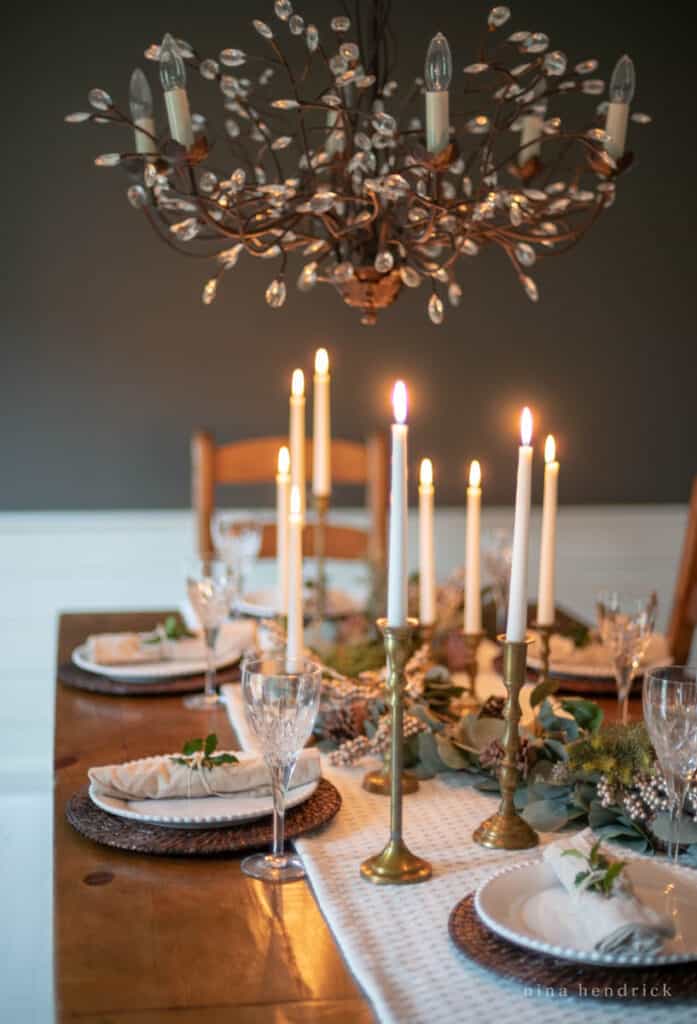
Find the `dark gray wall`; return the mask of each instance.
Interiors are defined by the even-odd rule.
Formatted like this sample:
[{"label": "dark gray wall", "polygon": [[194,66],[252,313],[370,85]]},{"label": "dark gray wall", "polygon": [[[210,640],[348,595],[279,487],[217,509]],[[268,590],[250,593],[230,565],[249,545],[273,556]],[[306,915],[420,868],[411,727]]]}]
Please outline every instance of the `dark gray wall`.
[{"label": "dark gray wall", "polygon": [[[565,502],[682,501],[697,465],[694,263],[695,137],[693,47],[678,4],[532,2],[514,5],[517,27],[545,30],[572,59],[599,56],[605,73],[626,49],[639,68],[636,107],[653,113],[655,124],[631,131],[640,164],[622,181],[617,203],[580,247],[561,259],[549,261],[537,273],[543,299],[531,305],[499,253],[486,254],[460,269],[464,303],[437,329],[425,318],[425,288],[406,295],[370,330],[325,286],[304,297],[293,290],[282,313],[266,308],[262,291],[274,272],[268,262],[247,260],[227,278],[217,303],[205,310],[199,300],[206,265],[178,257],[157,241],[143,219],[125,203],[122,172],[91,167],[95,153],[121,148],[109,128],[63,126],[63,113],[84,108],[87,87],[102,85],[124,102],[128,78],[145,45],[171,29],[213,56],[223,46],[253,47],[250,17],[268,17],[272,3],[156,0],[113,5],[82,1],[15,13],[3,25],[3,129],[5,133],[2,303],[1,506],[10,509],[181,507],[188,503],[188,435],[201,424],[227,439],[285,430],[288,379],[295,364],[310,369],[311,352],[320,343],[330,348],[335,378],[334,421],[337,434],[355,438],[389,420],[389,383],[399,374],[411,385],[412,456],[433,455],[442,502],[461,501],[465,462],[474,455],[482,459],[489,503],[512,499],[517,409],[527,400],[538,413],[538,437],[551,429],[560,437]],[[428,38],[439,28],[450,37],[458,73],[473,57],[487,6],[477,2],[394,0],[402,69],[418,72]],[[340,4],[299,1],[300,11],[323,28]],[[193,82],[194,107],[204,108],[211,85]]]}]

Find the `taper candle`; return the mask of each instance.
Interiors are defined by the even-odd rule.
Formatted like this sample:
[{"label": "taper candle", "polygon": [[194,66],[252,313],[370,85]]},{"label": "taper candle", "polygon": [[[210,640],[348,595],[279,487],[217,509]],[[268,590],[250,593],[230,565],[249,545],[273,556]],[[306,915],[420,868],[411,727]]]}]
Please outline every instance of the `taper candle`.
[{"label": "taper candle", "polygon": [[464,628],[466,633],[472,635],[482,632],[480,543],[481,519],[481,470],[479,461],[475,460],[471,463],[469,475],[469,485],[467,489],[466,541],[465,560],[465,595]]},{"label": "taper candle", "polygon": [[432,460],[425,458],[420,464],[419,487],[419,620],[422,625],[432,625],[436,618],[435,541],[434,534],[434,492]]},{"label": "taper candle", "polygon": [[519,449],[511,571],[506,636],[508,642],[521,642],[525,640],[527,621],[527,583],[529,532],[532,480],[533,449],[530,444],[532,433],[532,415],[528,407],[524,407],[521,417],[521,445]]},{"label": "taper candle", "polygon": [[306,406],[304,376],[302,369],[294,369],[292,376],[290,402],[290,421],[289,432],[291,467],[291,484],[298,488],[300,496],[300,512],[304,520],[306,507],[305,496],[306,492],[305,483],[305,459],[306,449],[305,426],[305,410]]},{"label": "taper candle", "polygon": [[393,392],[394,422],[391,429],[392,439],[390,507],[387,612],[388,626],[403,626],[407,623],[408,609],[407,548],[407,525],[408,506],[407,483],[408,478],[407,455],[408,428],[406,424],[407,408],[407,393],[404,381],[397,381]]},{"label": "taper candle", "polygon": [[537,622],[542,625],[553,625],[555,618],[555,570],[556,548],[556,527],[558,496],[559,463],[556,458],[555,438],[550,434],[545,441],[545,466],[541,542],[537,610]]},{"label": "taper candle", "polygon": [[614,68],[609,87],[609,100],[606,118],[605,130],[610,138],[606,143],[606,150],[610,156],[617,160],[621,158],[625,151],[630,105],[634,95],[636,84],[636,76],[633,62],[628,55],[624,55],[619,60]]},{"label": "taper candle", "polygon": [[194,138],[188,96],[186,89],[186,69],[175,40],[168,32],[164,37],[161,45],[159,62],[161,82],[163,86],[170,133],[173,140],[188,148],[194,144]]},{"label": "taper candle", "polygon": [[326,348],[319,348],[315,355],[315,365],[313,399],[313,494],[317,497],[327,497],[331,492],[331,433],[329,357]]},{"label": "taper candle", "polygon": [[426,148],[435,156],[450,144],[449,91],[452,74],[452,60],[450,48],[446,37],[440,32],[434,36],[429,45],[426,57],[424,70],[426,109]]},{"label": "taper candle", "polygon": [[278,608],[280,615],[287,615],[288,609],[288,565],[289,561],[288,546],[290,479],[290,453],[288,447],[282,446],[278,453],[276,484],[276,542],[277,564]]},{"label": "taper candle", "polygon": [[155,139],[155,129],[154,110],[152,92],[148,80],[141,68],[135,68],[132,73],[129,88],[129,105],[132,119],[136,129],[134,134],[137,153],[151,154],[156,153],[158,149]]},{"label": "taper candle", "polygon": [[289,662],[296,661],[302,657],[304,648],[303,637],[303,604],[302,600],[303,570],[302,538],[303,526],[303,519],[301,511],[301,494],[297,485],[292,485],[290,492],[290,505],[288,521],[288,599],[287,622],[287,658]]}]

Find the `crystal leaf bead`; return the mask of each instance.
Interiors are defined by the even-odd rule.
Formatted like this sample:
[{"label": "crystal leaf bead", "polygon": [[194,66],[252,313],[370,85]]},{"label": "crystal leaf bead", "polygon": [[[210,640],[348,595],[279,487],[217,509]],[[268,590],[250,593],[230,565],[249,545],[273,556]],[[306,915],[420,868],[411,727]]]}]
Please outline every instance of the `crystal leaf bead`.
[{"label": "crystal leaf bead", "polygon": [[514,201],[511,203],[509,215],[512,225],[517,227],[521,225],[523,221],[523,214],[520,202]]},{"label": "crystal leaf bead", "polygon": [[279,99],[272,101],[271,106],[273,108],[286,111],[299,108],[300,104],[297,100],[290,98],[292,99]]},{"label": "crystal leaf bead", "polygon": [[221,64],[230,67],[236,67],[244,65],[246,61],[246,56],[245,52],[239,49],[223,49],[219,55],[219,60]]},{"label": "crystal leaf bead", "polygon": [[564,74],[566,70],[568,61],[566,56],[562,51],[552,51],[546,54],[543,61],[543,68],[546,73],[551,76],[560,76]]},{"label": "crystal leaf bead", "polygon": [[190,241],[198,235],[199,231],[199,224],[196,218],[191,217],[170,226],[170,232],[176,236],[181,241]]},{"label": "crystal leaf bead", "polygon": [[328,211],[334,204],[337,197],[335,192],[329,191],[319,192],[312,196],[309,202],[310,210],[314,213],[320,214]]},{"label": "crystal leaf bead", "polygon": [[184,58],[193,58],[194,54],[193,49],[190,43],[183,39],[178,38],[175,40],[180,54]]},{"label": "crystal leaf bead", "polygon": [[574,189],[573,194],[573,199],[577,202],[585,203],[594,201],[595,197],[594,193],[588,190]]},{"label": "crystal leaf bead", "polygon": [[283,150],[287,148],[292,142],[292,137],[288,136],[280,136],[276,139],[275,139],[271,145],[271,149],[275,151]]},{"label": "crystal leaf bead", "polygon": [[313,288],[317,280],[317,261],[311,261],[304,266],[301,271],[297,281],[297,288],[302,292],[306,292]]},{"label": "crystal leaf bead", "polygon": [[545,192],[549,195],[557,195],[564,192],[566,189],[566,183],[563,181],[556,181],[546,186]]},{"label": "crystal leaf bead", "polygon": [[549,205],[546,212],[553,214],[565,212],[570,205],[570,199],[564,197],[553,200]]},{"label": "crystal leaf bead", "polygon": [[605,117],[609,108],[609,102],[606,100],[602,100],[596,107],[596,114],[600,117]]},{"label": "crystal leaf bead", "polygon": [[519,65],[518,65],[511,69],[510,74],[514,77],[518,77],[525,73],[532,65],[529,63],[524,63]]},{"label": "crystal leaf bead", "polygon": [[127,197],[131,206],[137,209],[147,205],[148,200],[146,190],[140,185],[132,185],[127,191]]},{"label": "crystal leaf bead", "polygon": [[442,301],[438,295],[434,292],[429,299],[427,309],[430,320],[436,325],[442,324],[444,317],[444,306]]},{"label": "crystal leaf bead", "polygon": [[482,73],[488,69],[489,65],[486,63],[477,62],[468,65],[463,69],[465,74],[472,74],[474,75]]},{"label": "crystal leaf bead", "polygon": [[314,255],[322,252],[328,249],[328,243],[322,239],[318,239],[308,244],[303,251],[304,255]]},{"label": "crystal leaf bead", "polygon": [[259,165],[254,166],[254,173],[257,184],[265,184],[267,179],[265,170]]},{"label": "crystal leaf bead", "polygon": [[476,256],[480,250],[478,244],[471,239],[465,237],[461,244],[461,251],[467,255],[472,256]]},{"label": "crystal leaf bead", "polygon": [[110,167],[117,166],[121,161],[121,155],[118,153],[105,153],[96,157],[94,162],[97,167]]},{"label": "crystal leaf bead", "polygon": [[525,197],[531,200],[536,201],[546,201],[547,197],[547,193],[539,189],[525,189]]},{"label": "crystal leaf bead", "polygon": [[217,260],[223,265],[226,270],[234,268],[237,264],[241,252],[243,248],[242,243],[238,243],[229,248],[221,251],[217,255]]},{"label": "crystal leaf bead", "polygon": [[81,123],[89,120],[93,115],[89,112],[76,112],[65,115],[64,120],[66,123],[73,124]]},{"label": "crystal leaf bead", "polygon": [[652,116],[642,112],[635,112],[631,114],[631,120],[636,123],[642,125],[646,125],[652,123]]},{"label": "crystal leaf bead", "polygon": [[107,111],[114,105],[111,97],[105,90],[98,88],[92,88],[88,94],[88,100],[91,106],[98,110]]},{"label": "crystal leaf bead", "polygon": [[362,89],[369,88],[375,83],[376,79],[375,75],[370,74],[366,75],[362,75],[356,79],[356,83],[357,88]]},{"label": "crystal leaf bead", "polygon": [[339,48],[339,52],[344,59],[350,62],[354,62],[359,61],[360,53],[358,46],[352,42],[343,42]]},{"label": "crystal leaf bead", "polygon": [[462,289],[458,283],[453,281],[448,285],[448,299],[451,306],[458,307],[460,304],[462,296]]},{"label": "crystal leaf bead", "polygon": [[152,61],[159,61],[161,52],[161,47],[157,44],[151,44],[144,52],[145,59]]},{"label": "crystal leaf bead", "polygon": [[202,61],[199,67],[199,72],[204,79],[213,80],[217,77],[220,69],[218,63],[214,60],[209,58]]},{"label": "crystal leaf bead", "polygon": [[540,224],[540,230],[543,234],[548,235],[557,235],[559,230],[557,225],[553,222],[549,221],[545,221]]},{"label": "crystal leaf bead", "polygon": [[527,40],[532,34],[528,31],[517,31],[508,36],[508,41],[514,43],[521,43]]},{"label": "crystal leaf bead", "polygon": [[387,250],[383,250],[376,255],[374,262],[375,270],[381,273],[387,273],[393,269],[394,265],[394,258],[391,252]]},{"label": "crystal leaf bead", "polygon": [[202,301],[204,305],[210,305],[214,300],[216,295],[218,282],[216,278],[210,278],[205,284],[202,293]]},{"label": "crystal leaf bead", "polygon": [[483,134],[489,131],[490,125],[490,119],[485,115],[478,115],[466,122],[466,130],[472,134]]},{"label": "crystal leaf bead", "polygon": [[433,275],[434,279],[442,283],[447,283],[449,279],[449,275],[447,269],[441,266]]},{"label": "crystal leaf bead", "polygon": [[387,81],[383,87],[382,92],[383,97],[390,98],[395,94],[398,89],[398,82],[392,79]]},{"label": "crystal leaf bead", "polygon": [[332,273],[333,280],[338,283],[345,283],[354,277],[354,265],[349,261],[342,261],[335,266]]},{"label": "crystal leaf bead", "polygon": [[321,98],[321,102],[325,105],[332,108],[338,108],[342,105],[341,100],[335,93],[325,93]]},{"label": "crystal leaf bead", "polygon": [[452,162],[448,168],[448,172],[457,176],[461,175],[464,171],[465,165],[464,159],[460,156],[456,160]]},{"label": "crystal leaf bead", "polygon": [[469,198],[472,194],[472,182],[470,176],[464,176],[462,180],[462,191],[465,196]]},{"label": "crystal leaf bead", "polygon": [[521,51],[528,53],[540,53],[545,51],[549,45],[549,38],[545,33],[539,32],[533,32],[528,35],[526,39],[521,42]]},{"label": "crystal leaf bead", "polygon": [[231,138],[237,138],[240,134],[240,128],[238,123],[232,118],[225,119],[225,128],[227,135]]},{"label": "crystal leaf bead", "polygon": [[511,18],[511,9],[507,6],[500,5],[491,9],[488,16],[488,24],[491,29],[498,28],[505,24]]},{"label": "crystal leaf bead", "polygon": [[307,48],[310,52],[314,52],[317,50],[319,43],[319,33],[317,27],[313,24],[308,24],[305,35]]},{"label": "crystal leaf bead", "polygon": [[589,138],[600,143],[607,143],[610,139],[610,135],[602,129],[597,127],[587,130],[586,135]]},{"label": "crystal leaf bead", "polygon": [[269,25],[262,20],[258,19],[254,19],[252,23],[254,28],[260,36],[266,39],[273,39],[273,32]]},{"label": "crystal leaf bead", "polygon": [[275,0],[274,7],[274,12],[279,19],[283,21],[287,21],[293,13],[292,3],[288,0]]},{"label": "crystal leaf bead", "polygon": [[230,177],[231,188],[233,192],[238,192],[245,187],[246,179],[246,172],[241,168],[237,168]]},{"label": "crystal leaf bead", "polygon": [[417,288],[421,283],[422,278],[418,272],[412,267],[404,264],[399,271],[401,279],[404,285],[410,288]]},{"label": "crystal leaf bead", "polygon": [[351,23],[349,18],[345,16],[336,16],[331,19],[330,26],[333,31],[339,33],[347,32],[351,28]]},{"label": "crystal leaf bead", "polygon": [[211,193],[215,189],[218,182],[218,178],[213,172],[205,171],[201,176],[199,180],[199,186],[200,190],[207,193]]},{"label": "crystal leaf bead", "polygon": [[532,246],[527,243],[520,242],[515,247],[515,255],[518,263],[525,267],[529,267],[533,266],[536,260],[536,253]]},{"label": "crystal leaf bead", "polygon": [[354,137],[354,142],[357,147],[362,150],[369,151],[372,145],[370,137],[365,132],[358,132]]},{"label": "crystal leaf bead", "polygon": [[583,82],[581,87],[583,93],[590,95],[601,95],[605,90],[605,84],[603,80],[597,79],[590,79]]},{"label": "crystal leaf bead", "polygon": [[334,54],[329,61],[329,67],[333,75],[340,75],[348,69],[348,64],[344,57],[340,54]]},{"label": "crystal leaf bead", "polygon": [[533,279],[526,275],[522,275],[521,282],[529,299],[533,302],[538,302],[539,294],[537,286]]},{"label": "crystal leaf bead", "polygon": [[577,74],[582,75],[590,74],[598,68],[598,59],[587,59],[576,64],[574,69]]},{"label": "crystal leaf bead", "polygon": [[389,135],[394,133],[397,127],[395,117],[382,111],[378,111],[373,115],[372,122],[374,127],[380,134]]},{"label": "crystal leaf bead", "polygon": [[297,36],[303,34],[305,27],[304,18],[297,14],[293,14],[290,18],[288,23],[291,34]]},{"label": "crystal leaf bead", "polygon": [[558,92],[566,92],[572,90],[576,88],[577,84],[574,80],[567,80],[560,83],[558,87]]},{"label": "crystal leaf bead", "polygon": [[144,180],[146,187],[151,188],[154,186],[158,178],[158,173],[154,163],[146,163],[144,174]]},{"label": "crystal leaf bead", "polygon": [[283,306],[286,300],[287,294],[286,284],[282,278],[274,278],[266,289],[265,294],[266,303],[273,309],[277,309]]},{"label": "crystal leaf bead", "polygon": [[552,135],[558,133],[561,128],[561,119],[558,117],[552,117],[543,122],[542,130],[546,134]]},{"label": "crystal leaf bead", "polygon": [[281,254],[281,247],[277,244],[273,244],[263,251],[256,253],[262,258],[267,259],[271,259],[276,257]]}]

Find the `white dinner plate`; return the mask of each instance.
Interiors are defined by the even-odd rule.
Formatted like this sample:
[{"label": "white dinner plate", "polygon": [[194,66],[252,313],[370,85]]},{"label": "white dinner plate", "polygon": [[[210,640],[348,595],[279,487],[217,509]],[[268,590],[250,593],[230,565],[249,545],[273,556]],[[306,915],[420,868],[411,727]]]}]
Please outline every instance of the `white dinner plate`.
[{"label": "white dinner plate", "polygon": [[[612,966],[654,966],[697,960],[697,874],[686,868],[676,869],[663,862],[646,859],[630,859],[625,870],[633,884],[636,895],[644,903],[663,913],[675,914],[677,936],[665,942],[659,954],[599,953],[585,946],[575,925],[574,901],[558,880],[551,866],[542,860],[529,861],[502,869],[480,886],[475,895],[475,907],[478,915],[487,927],[508,941],[543,954],[582,963]],[[665,895],[667,886],[672,886],[669,897]]]},{"label": "white dinner plate", "polygon": [[[91,784],[89,794],[93,802],[103,810],[116,816],[144,823],[174,828],[201,829],[220,828],[261,818],[273,814],[273,801],[271,796],[253,796],[242,794],[193,798],[128,800],[96,794]],[[286,808],[291,808],[306,801],[317,789],[319,779],[287,791]]]},{"label": "white dinner plate", "polygon": [[[87,655],[86,644],[81,644],[72,653],[72,662],[83,670],[116,680],[136,683],[140,682],[145,683],[161,680],[179,678],[204,673],[206,669],[206,659],[183,660],[169,659],[126,665],[109,665],[99,664],[90,660]],[[220,669],[233,664],[239,660],[242,653],[238,647],[230,647],[216,655],[216,668]]]},{"label": "white dinner plate", "polygon": [[[271,586],[245,594],[237,603],[237,609],[240,614],[263,618],[271,618],[278,614],[277,593],[275,587]],[[327,593],[327,614],[331,617],[336,617],[354,614],[360,611],[362,606],[356,597],[344,591],[330,588]]]},{"label": "white dinner plate", "polygon": [[[578,648],[567,656],[553,650],[550,660],[550,673],[555,677],[572,679],[614,681],[615,677],[611,662],[610,651],[606,653],[601,645],[595,644],[592,649],[596,656],[584,661],[584,653],[588,648]],[[640,676],[654,668],[666,665],[670,660],[670,655],[665,638],[655,634],[651,641],[644,661],[639,671]],[[536,671],[542,669],[542,659],[536,655],[536,643],[528,654],[527,665]]]}]

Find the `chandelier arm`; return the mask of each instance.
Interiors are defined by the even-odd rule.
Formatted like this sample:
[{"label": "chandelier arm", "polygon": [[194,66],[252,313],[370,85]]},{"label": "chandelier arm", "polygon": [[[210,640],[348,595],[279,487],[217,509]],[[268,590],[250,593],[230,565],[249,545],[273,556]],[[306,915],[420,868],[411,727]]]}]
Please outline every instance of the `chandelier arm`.
[{"label": "chandelier arm", "polygon": [[273,37],[269,42],[281,61],[285,69],[288,76],[295,100],[299,104],[298,111],[300,122],[303,145],[305,156],[308,162],[308,169],[314,176],[314,172],[311,166],[309,151],[309,145],[307,137],[305,122],[297,83],[291,67],[288,61]]}]

